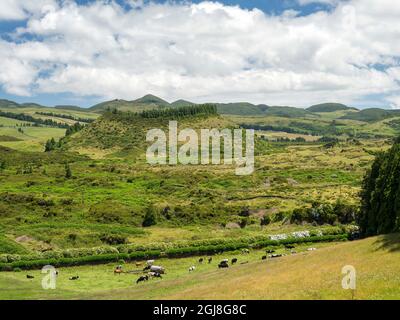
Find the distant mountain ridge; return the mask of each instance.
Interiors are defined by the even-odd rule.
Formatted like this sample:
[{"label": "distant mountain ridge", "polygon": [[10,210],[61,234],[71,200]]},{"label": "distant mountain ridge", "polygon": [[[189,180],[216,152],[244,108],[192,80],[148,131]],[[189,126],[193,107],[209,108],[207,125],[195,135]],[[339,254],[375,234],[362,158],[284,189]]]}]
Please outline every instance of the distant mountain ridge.
[{"label": "distant mountain ridge", "polygon": [[[265,104],[254,104],[247,102],[217,103],[208,102],[216,105],[218,113],[227,115],[248,116],[273,116],[290,118],[305,117],[310,117],[314,118],[319,116],[319,113],[327,113],[340,112],[337,118],[342,119],[365,121],[369,122],[378,121],[400,115],[398,111],[378,108],[358,109],[344,104],[331,102],[318,104],[305,108],[300,108],[288,106],[273,106]],[[109,109],[116,109],[123,111],[140,112],[157,108],[174,108],[178,107],[196,105],[196,103],[187,100],[179,99],[171,103],[161,98],[151,94],[148,94],[140,98],[131,101],[120,99],[116,99],[99,103],[88,108],[82,108],[78,106],[70,105],[58,105],[53,108],[61,110],[81,111],[90,112],[101,113]],[[48,107],[33,103],[19,103],[5,99],[0,99],[0,108],[8,109],[17,108],[46,108]]]}]

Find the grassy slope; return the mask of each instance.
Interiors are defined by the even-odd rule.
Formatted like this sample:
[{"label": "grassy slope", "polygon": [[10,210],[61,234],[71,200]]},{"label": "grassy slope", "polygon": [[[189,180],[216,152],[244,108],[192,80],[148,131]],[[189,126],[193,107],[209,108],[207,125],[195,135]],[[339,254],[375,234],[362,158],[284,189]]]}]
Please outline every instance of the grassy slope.
[{"label": "grassy slope", "polygon": [[[126,274],[115,277],[112,273],[114,265],[87,266],[68,268],[61,268],[58,283],[58,289],[53,291],[45,291],[40,288],[41,271],[29,271],[35,276],[35,280],[26,280],[26,272],[0,273],[0,299],[11,298],[19,299],[26,298],[37,298],[41,299],[58,298],[105,299],[312,299],[351,299],[351,292],[341,289],[342,271],[343,265],[353,265],[357,272],[357,289],[355,295],[355,299],[400,299],[400,236],[395,234],[385,236],[374,237],[358,241],[332,244],[317,244],[317,251],[305,252],[306,247],[298,247],[298,254],[267,261],[260,261],[261,251],[254,251],[249,255],[230,253],[215,257],[212,264],[199,265],[195,257],[169,260],[161,260],[157,262],[166,267],[167,273],[163,280],[152,280],[147,283],[137,285],[132,282],[139,276]],[[218,270],[216,265],[219,259],[237,257],[240,261],[249,261],[249,264],[239,264],[224,270]],[[194,263],[197,267],[196,271],[190,275],[186,269]],[[68,276],[79,275],[81,279],[77,281],[68,281]],[[125,270],[138,269],[133,265],[125,265]]]}]

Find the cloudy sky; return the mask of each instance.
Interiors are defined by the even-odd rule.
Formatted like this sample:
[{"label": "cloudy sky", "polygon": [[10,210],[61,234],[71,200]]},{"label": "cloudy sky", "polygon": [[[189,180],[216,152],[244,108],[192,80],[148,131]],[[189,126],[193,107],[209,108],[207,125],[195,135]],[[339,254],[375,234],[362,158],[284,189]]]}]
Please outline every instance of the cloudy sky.
[{"label": "cloudy sky", "polygon": [[74,104],[89,106],[103,100],[118,98],[130,100],[151,93],[171,101],[181,98],[197,102],[216,101],[220,102],[243,101],[273,105],[290,105],[302,107],[321,102],[336,101],[359,107],[379,106],[400,109],[400,1],[386,0],[267,0],[173,1],[120,0],[110,1],[70,0],[0,0],[0,97],[22,102],[31,101],[49,105],[62,104]]}]

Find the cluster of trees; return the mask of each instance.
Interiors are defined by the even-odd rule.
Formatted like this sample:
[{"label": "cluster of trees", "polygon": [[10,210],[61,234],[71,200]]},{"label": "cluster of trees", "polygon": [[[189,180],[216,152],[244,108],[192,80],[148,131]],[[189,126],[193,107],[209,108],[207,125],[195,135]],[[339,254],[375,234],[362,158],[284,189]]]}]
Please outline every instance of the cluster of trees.
[{"label": "cluster of trees", "polygon": [[52,138],[48,140],[47,141],[45,145],[45,152],[49,152],[55,150],[58,146],[59,148],[59,144],[60,143],[56,142],[54,138]]},{"label": "cluster of trees", "polygon": [[77,122],[71,126],[68,126],[66,131],[65,136],[67,136],[72,135],[72,134],[77,132],[83,129],[85,126],[78,122]]},{"label": "cluster of trees", "polygon": [[294,209],[291,215],[290,219],[291,223],[299,224],[304,222],[311,223],[315,223],[319,225],[328,224],[333,225],[337,223],[343,224],[347,224],[355,222],[357,217],[358,212],[358,208],[355,206],[346,204],[339,200],[334,205],[328,204],[322,204],[315,202],[313,203],[311,208],[306,207],[298,208]]},{"label": "cluster of trees", "polygon": [[217,106],[214,104],[200,104],[202,105],[187,106],[176,108],[168,108],[160,109],[146,110],[137,114],[143,118],[167,118],[169,117],[174,118],[178,118],[187,116],[191,116],[201,114],[217,114]]},{"label": "cluster of trees", "polygon": [[400,139],[399,137],[388,151],[377,154],[371,168],[364,177],[361,194],[361,211],[359,219],[359,223],[362,233],[366,236],[392,232],[400,230]]},{"label": "cluster of trees", "polygon": [[59,118],[68,119],[81,122],[90,123],[94,121],[94,119],[86,118],[75,117],[71,115],[65,114],[61,114],[50,112],[34,112],[39,115],[55,117]]},{"label": "cluster of trees", "polygon": [[296,137],[295,139],[291,139],[287,137],[279,137],[275,140],[278,142],[289,143],[287,142],[304,143],[306,142],[306,139],[302,137]]},{"label": "cluster of trees", "polygon": [[27,115],[23,113],[17,113],[0,111],[0,116],[3,117],[15,119],[22,121],[32,122],[33,123],[37,125],[42,125],[56,127],[65,129],[69,127],[69,125],[64,123],[60,123],[52,120],[50,119],[45,119],[35,118],[29,115]]},{"label": "cluster of trees", "polygon": [[295,128],[284,126],[278,126],[254,124],[240,124],[240,128],[241,127],[245,129],[251,129],[265,131],[274,131],[290,133],[299,134],[308,134],[308,132],[304,130],[299,130]]},{"label": "cluster of trees", "polygon": [[[53,151],[54,150],[61,147],[62,143],[65,138],[61,138],[57,143],[54,138],[48,139],[45,145],[45,152]],[[71,126],[68,126],[66,130],[65,137],[66,137],[83,129],[85,126],[78,122],[77,122]]]}]

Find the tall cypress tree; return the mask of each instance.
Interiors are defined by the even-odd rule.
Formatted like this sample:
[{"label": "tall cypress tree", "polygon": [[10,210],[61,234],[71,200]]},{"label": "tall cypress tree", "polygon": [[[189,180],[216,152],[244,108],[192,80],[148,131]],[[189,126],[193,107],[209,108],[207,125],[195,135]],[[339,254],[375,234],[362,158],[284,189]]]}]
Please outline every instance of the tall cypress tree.
[{"label": "tall cypress tree", "polygon": [[367,173],[363,182],[361,194],[361,213],[359,219],[359,224],[364,235],[372,235],[392,232],[400,230],[400,138],[398,138],[392,147],[387,152],[378,154],[371,168]]}]

